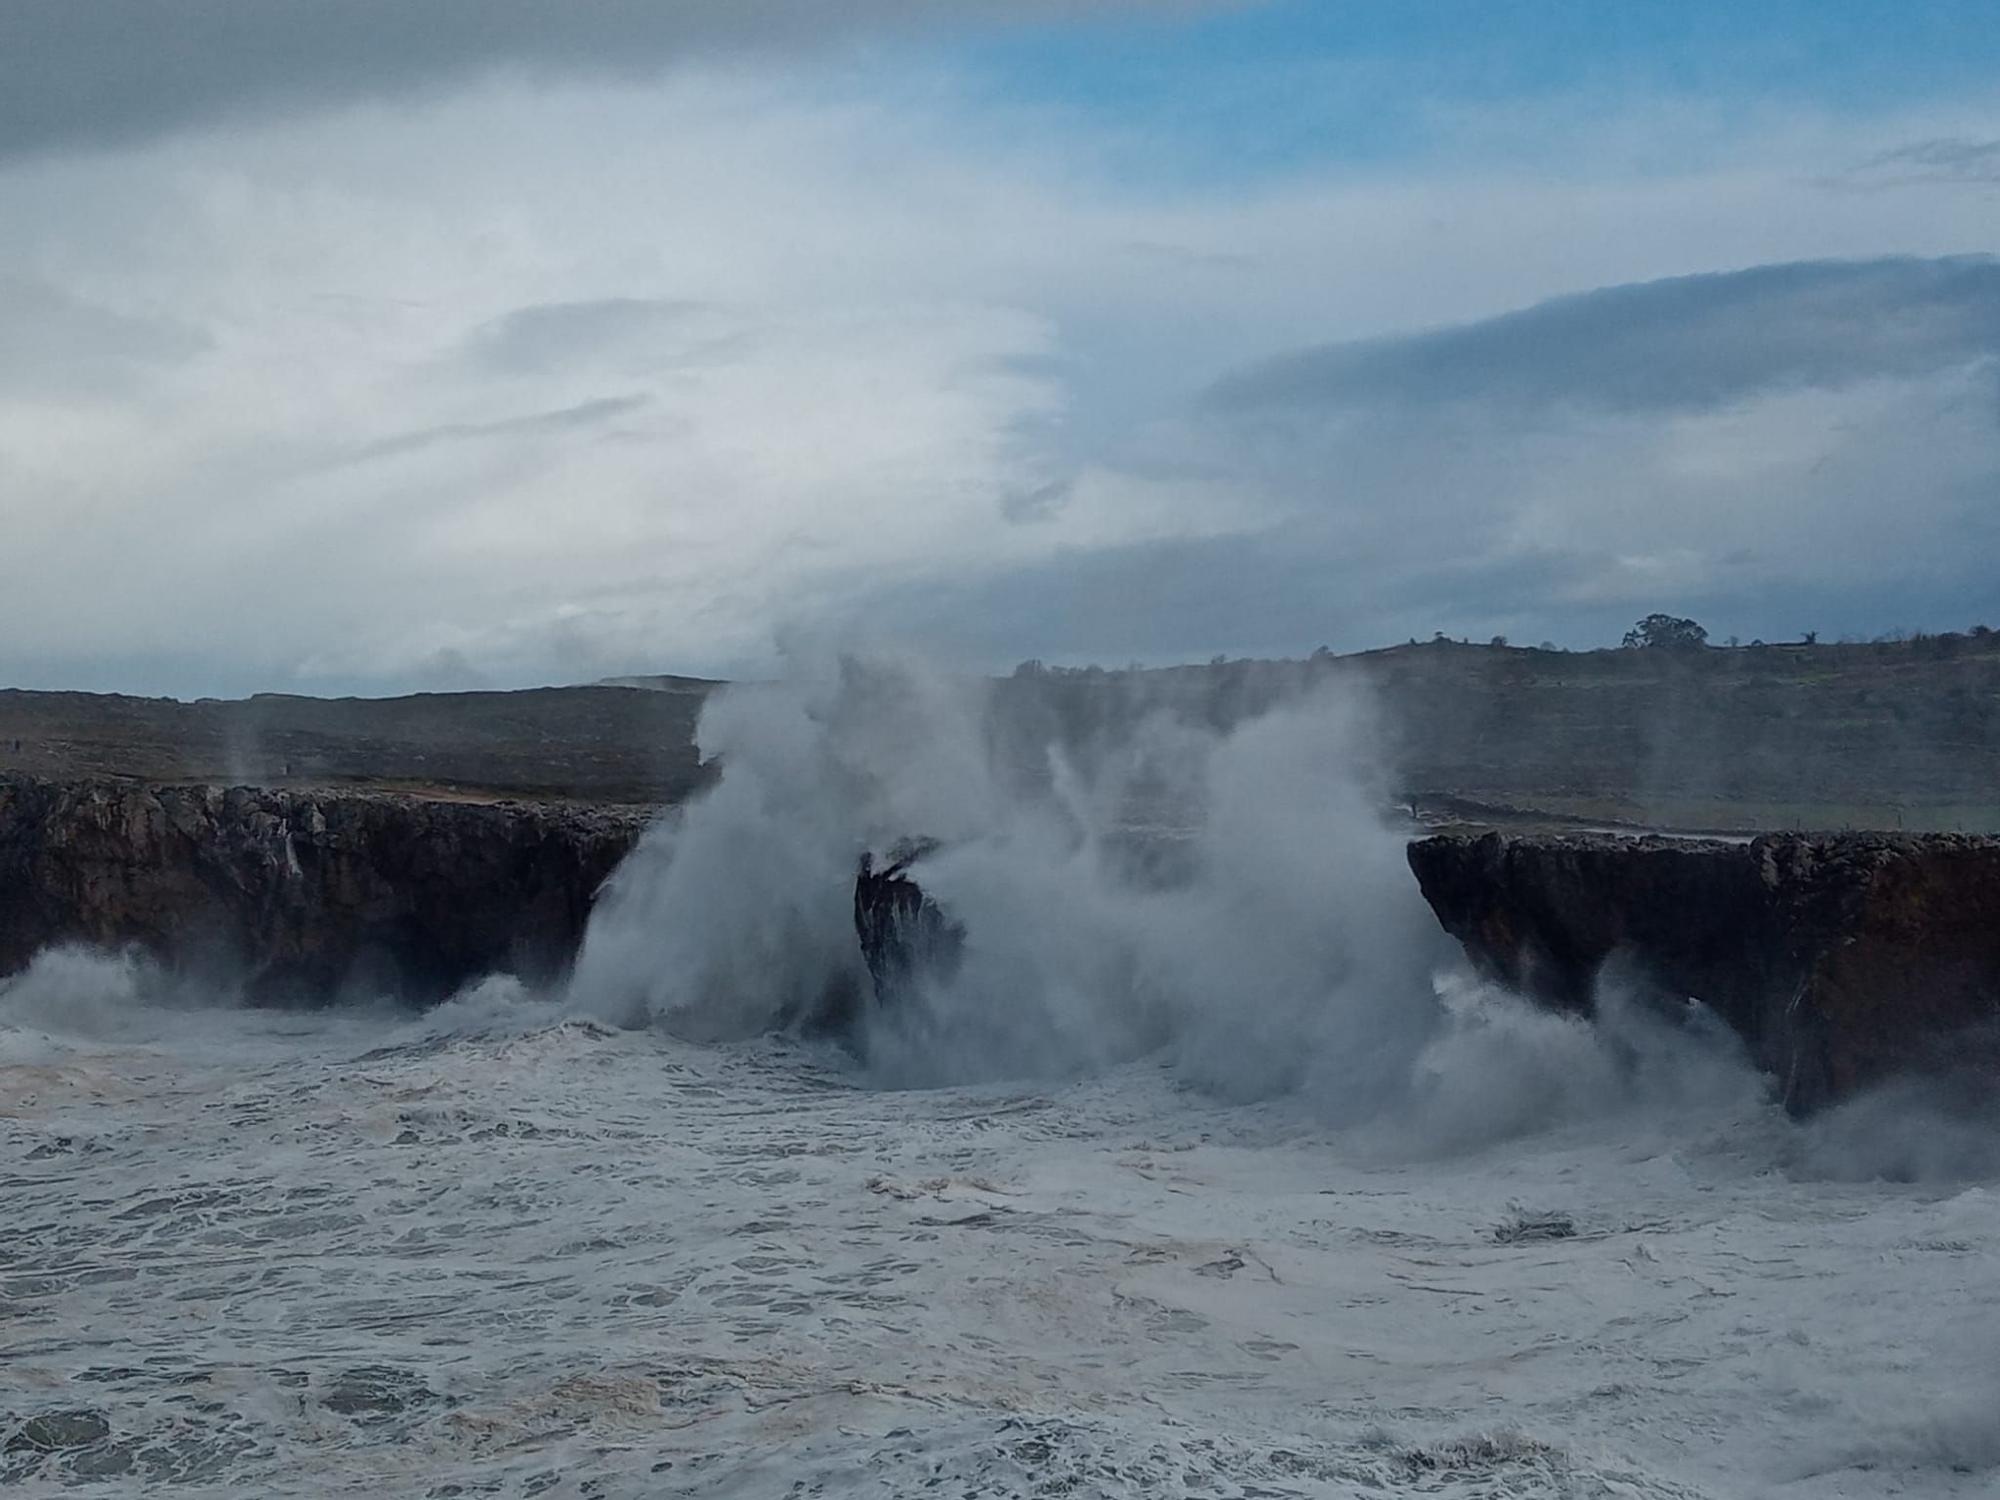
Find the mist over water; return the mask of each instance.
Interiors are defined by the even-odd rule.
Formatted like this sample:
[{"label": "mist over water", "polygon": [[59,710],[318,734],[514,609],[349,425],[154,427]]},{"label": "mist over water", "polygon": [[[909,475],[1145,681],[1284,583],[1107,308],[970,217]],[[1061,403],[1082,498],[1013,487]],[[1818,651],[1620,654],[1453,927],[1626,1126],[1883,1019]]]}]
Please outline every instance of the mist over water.
[{"label": "mist over water", "polygon": [[[1372,705],[1355,684],[1326,682],[1220,730],[1211,705],[1179,695],[1132,703],[1069,734],[1033,695],[936,673],[912,657],[838,656],[778,683],[729,689],[712,700],[699,728],[701,750],[724,767],[717,787],[654,830],[610,883],[590,928],[569,991],[569,1003],[603,1019],[705,1039],[740,1038],[795,1024],[844,987],[865,996],[852,1046],[859,1079],[888,1088],[1077,1077],[1144,1057],[1166,1062],[1181,1081],[1225,1101],[1292,1097],[1326,1124],[1377,1123],[1376,1142],[1443,1150],[1639,1104],[1746,1104],[1761,1088],[1712,1017],[1665,1018],[1615,995],[1596,1025],[1539,1011],[1466,976],[1418,893],[1403,856],[1408,830],[1394,824]],[[928,840],[909,872],[964,930],[963,959],[947,972],[920,973],[890,1001],[872,999],[854,931],[853,880],[859,858]]]},{"label": "mist over water", "polygon": [[713,701],[699,729],[702,752],[724,764],[718,787],[654,832],[613,880],[585,942],[571,989],[572,1001],[619,1022],[648,1020],[685,1035],[751,1035],[811,1011],[831,983],[866,983],[854,934],[853,879],[859,857],[919,838],[936,844],[910,871],[966,930],[964,961],[953,974],[923,977],[903,1004],[866,1006],[857,1050],[872,1081],[905,1086],[1008,1077],[1060,1077],[1167,1049],[1197,1081],[1239,1098],[1313,1085],[1337,1113],[1366,1109],[1419,1045],[1438,1011],[1427,990],[1444,948],[1404,866],[1401,836],[1387,824],[1364,703],[1327,691],[1218,734],[1175,705],[1145,709],[1069,744],[1025,734],[1022,708],[979,683],[936,675],[912,659],[839,658],[784,684],[727,690]]},{"label": "mist over water", "polygon": [[[1165,1065],[1179,1082],[1223,1103],[1280,1099],[1316,1122],[1345,1129],[1348,1150],[1382,1161],[1476,1152],[1519,1137],[1617,1118],[1681,1141],[1732,1131],[1800,1180],[1955,1182],[2000,1179],[2000,1117],[1976,1087],[1894,1082],[1801,1125],[1784,1118],[1727,1025],[1695,1001],[1668,1011],[1613,966],[1588,1017],[1553,1013],[1473,977],[1427,910],[1406,865],[1376,708],[1360,682],[1308,680],[1233,723],[1223,706],[1174,685],[1071,722],[1027,680],[1001,684],[942,673],[914,654],[825,654],[796,661],[785,679],[717,693],[698,726],[700,750],[724,768],[714,788],[652,830],[605,890],[563,1002],[571,1012],[711,1042],[798,1028],[835,994],[864,997],[839,1065],[860,1085],[896,1089],[1004,1082],[1053,1084],[1143,1059]],[[963,956],[947,973],[919,973],[888,1004],[873,998],[854,930],[853,887],[858,858],[918,841],[930,844],[909,871],[965,931]]]}]

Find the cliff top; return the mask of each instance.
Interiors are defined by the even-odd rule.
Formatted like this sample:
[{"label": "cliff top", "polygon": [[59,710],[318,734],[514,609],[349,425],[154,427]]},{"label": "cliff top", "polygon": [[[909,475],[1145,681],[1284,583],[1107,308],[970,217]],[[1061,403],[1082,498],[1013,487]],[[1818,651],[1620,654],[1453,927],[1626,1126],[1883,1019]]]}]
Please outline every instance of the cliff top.
[{"label": "cliff top", "polygon": [[[1326,680],[1363,682],[1379,700],[1396,791],[1421,815],[1485,823],[1616,824],[1741,833],[1799,828],[2000,832],[2000,633],[1870,643],[1565,651],[1441,641],[1360,653],[1114,671],[1023,666],[996,686],[996,705],[1029,731],[1076,742],[1155,710],[1223,729]],[[701,705],[718,683],[683,677],[638,677],[589,686],[334,700],[285,695],[192,702],[77,693],[0,690],[0,771],[279,786],[357,786],[467,799],[521,797],[643,804],[681,801],[706,780],[692,740]]]}]

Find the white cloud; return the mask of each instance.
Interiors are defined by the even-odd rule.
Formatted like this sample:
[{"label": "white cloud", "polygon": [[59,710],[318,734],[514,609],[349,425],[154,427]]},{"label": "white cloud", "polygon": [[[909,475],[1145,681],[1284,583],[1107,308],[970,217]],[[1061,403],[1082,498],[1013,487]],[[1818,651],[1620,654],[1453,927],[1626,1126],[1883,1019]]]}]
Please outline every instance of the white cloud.
[{"label": "white cloud", "polygon": [[[1123,182],[1073,124],[966,114],[936,79],[866,99],[791,71],[705,66],[649,88],[479,89],[413,106],[360,106],[241,133],[0,169],[0,283],[55,333],[8,344],[0,393],[0,674],[157,687],[395,687],[443,670],[513,682],[646,668],[757,669],[784,624],[880,618],[990,658],[1293,646],[1537,618],[1517,635],[1585,629],[1654,589],[1835,588],[1888,558],[1916,576],[1942,564],[1911,521],[1951,522],[1992,467],[1984,388],[1938,374],[1694,415],[1484,426],[1414,409],[1308,433],[1199,417],[1195,398],[1220,373],[1298,345],[1482,318],[1548,295],[1652,277],[1803,258],[1979,250],[1992,231],[1979,188],[1931,181],[1862,194],[1826,188],[1829,172],[1941,131],[1928,118],[1778,134],[1668,176],[1584,154],[1462,171],[1430,163],[1392,180],[1305,170],[1255,186]],[[1879,521],[1881,485],[1896,487],[1898,523]]]}]

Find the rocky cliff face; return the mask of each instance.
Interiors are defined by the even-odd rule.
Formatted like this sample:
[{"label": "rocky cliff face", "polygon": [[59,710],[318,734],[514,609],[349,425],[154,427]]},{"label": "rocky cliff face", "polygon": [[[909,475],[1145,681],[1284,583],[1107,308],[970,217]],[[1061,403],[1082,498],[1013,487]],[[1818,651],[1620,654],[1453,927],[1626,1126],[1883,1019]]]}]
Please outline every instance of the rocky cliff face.
[{"label": "rocky cliff face", "polygon": [[41,947],[60,942],[139,947],[178,968],[242,981],[253,998],[275,1002],[321,1002],[354,985],[425,1002],[496,969],[539,979],[560,972],[577,948],[597,888],[636,840],[646,819],[643,810],[437,801],[381,794],[312,794],[250,789],[0,778],[0,976],[20,969]]},{"label": "rocky cliff face", "polygon": [[965,932],[909,873],[911,864],[937,847],[931,840],[914,840],[895,848],[878,863],[872,852],[861,855],[853,897],[857,939],[878,1003],[897,1004],[912,985],[926,977],[948,979],[956,970],[962,955]]},{"label": "rocky cliff face", "polygon": [[1994,1068],[2000,1050],[2000,839],[1955,836],[1773,835],[1746,842],[1490,834],[1443,834],[1412,843],[1408,861],[1439,920],[1487,976],[1555,1006],[1587,1011],[1598,971],[1616,954],[1630,961],[1636,979],[1708,1004],[1741,1035],[1758,1065],[1777,1075],[1788,1109],[1805,1113],[1899,1072],[1962,1066]]}]

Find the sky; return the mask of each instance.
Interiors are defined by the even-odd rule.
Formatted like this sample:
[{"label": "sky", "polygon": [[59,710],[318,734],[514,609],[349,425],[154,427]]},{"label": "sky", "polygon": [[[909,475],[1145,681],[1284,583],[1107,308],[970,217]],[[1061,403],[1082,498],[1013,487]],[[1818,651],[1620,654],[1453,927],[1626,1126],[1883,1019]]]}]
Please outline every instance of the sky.
[{"label": "sky", "polygon": [[1656,610],[1699,618],[1716,638],[1832,638],[2000,621],[2000,12],[1990,3],[1243,0],[688,0],[289,0],[10,0],[0,11],[0,684],[165,694],[376,693],[580,681],[637,672],[765,676],[802,645],[910,643],[966,669],[1358,650],[1434,633],[1597,647]]}]

